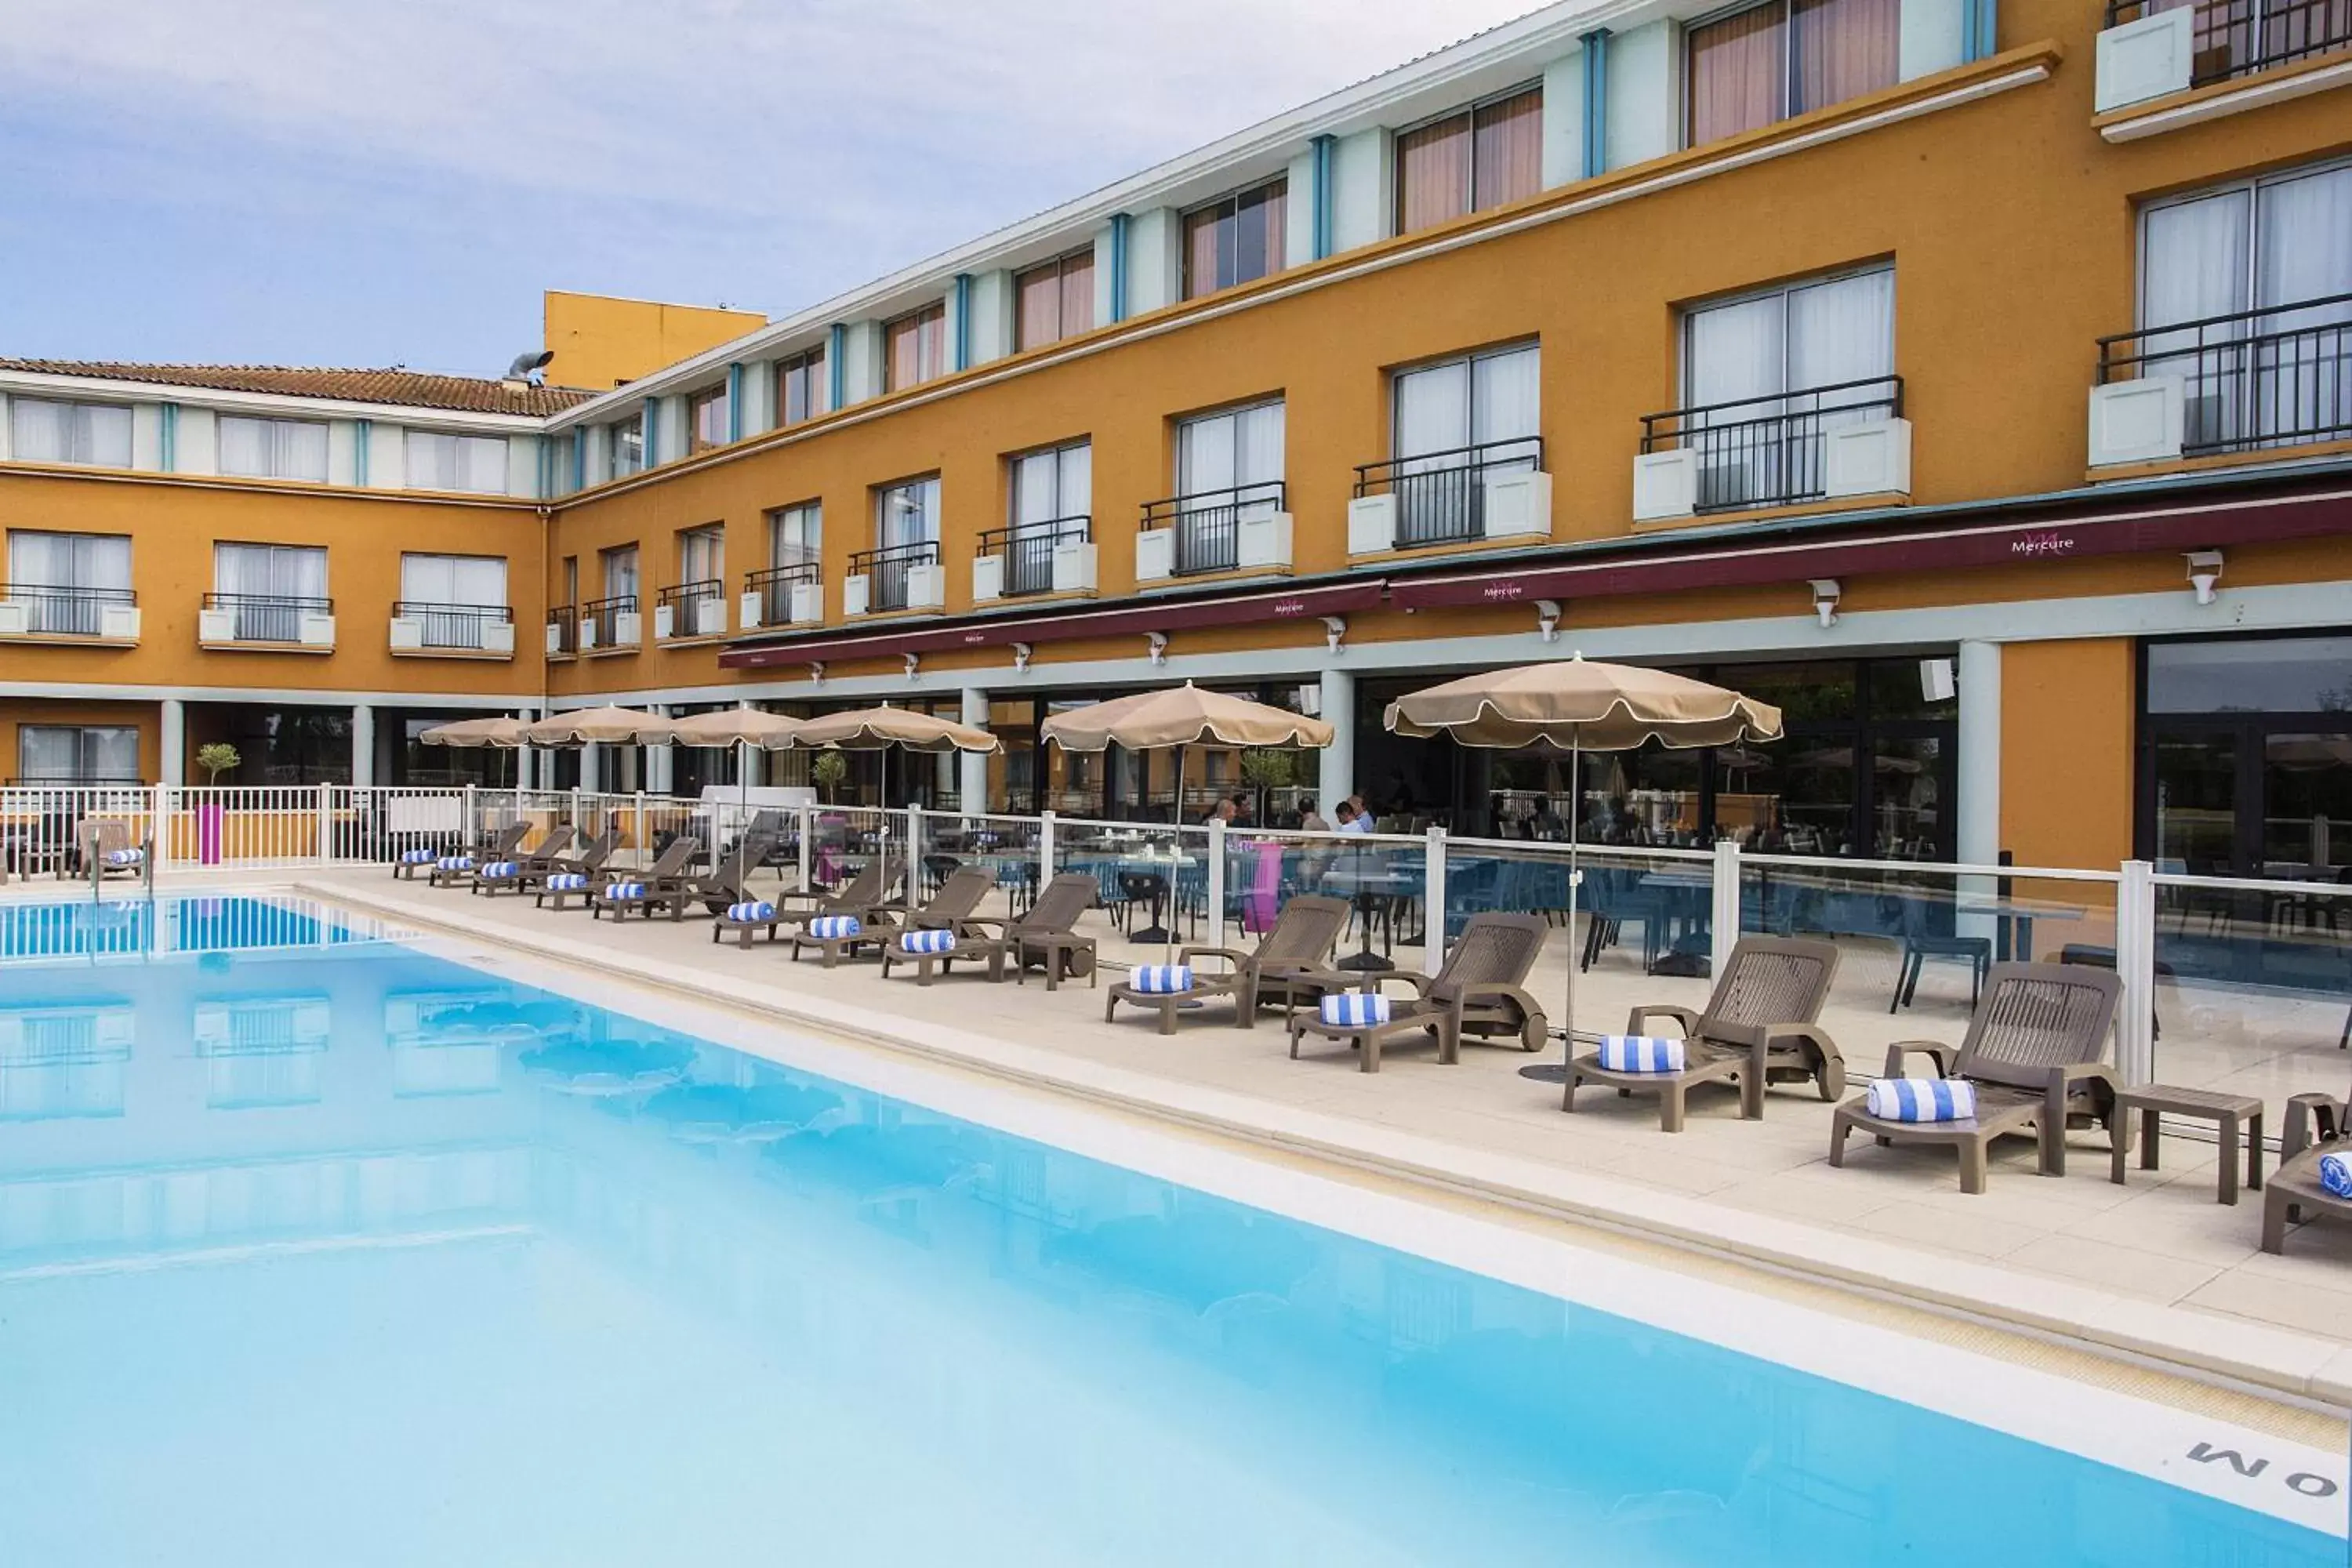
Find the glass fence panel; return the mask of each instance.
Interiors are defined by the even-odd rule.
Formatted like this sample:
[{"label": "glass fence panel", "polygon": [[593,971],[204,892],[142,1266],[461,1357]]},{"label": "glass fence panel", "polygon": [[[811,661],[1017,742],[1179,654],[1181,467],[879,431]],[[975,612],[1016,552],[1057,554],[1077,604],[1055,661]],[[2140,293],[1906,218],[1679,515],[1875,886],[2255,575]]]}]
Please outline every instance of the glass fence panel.
[{"label": "glass fence panel", "polygon": [[958,871],[975,867],[988,875],[991,890],[974,907],[953,911],[979,919],[1009,921],[1024,914],[1034,902],[1040,876],[1039,821],[1034,818],[926,811],[919,819],[917,860],[919,897],[927,907],[939,898]]},{"label": "glass fence panel", "polygon": [[2314,1091],[2342,1097],[2352,1084],[2352,885],[2327,881],[2242,880],[2161,876],[2155,879],[2155,1073],[2162,1083],[2261,1096],[2272,1110],[2267,1130],[2275,1135],[2285,1100],[2297,1093]]},{"label": "glass fence panel", "polygon": [[1076,927],[1082,933],[1096,936],[1100,959],[1113,966],[1161,962],[1175,946],[1209,942],[1209,834],[1206,828],[1073,819],[1056,819],[1054,846],[1055,872],[1090,875],[1098,886],[1097,904]]}]

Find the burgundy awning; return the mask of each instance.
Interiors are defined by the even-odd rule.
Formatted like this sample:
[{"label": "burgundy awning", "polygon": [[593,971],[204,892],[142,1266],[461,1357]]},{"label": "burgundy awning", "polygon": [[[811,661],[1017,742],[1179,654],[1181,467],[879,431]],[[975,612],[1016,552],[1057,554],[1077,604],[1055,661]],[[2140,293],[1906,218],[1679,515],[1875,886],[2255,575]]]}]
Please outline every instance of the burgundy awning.
[{"label": "burgundy awning", "polygon": [[1380,578],[1324,585],[1244,593],[1227,596],[1137,602],[1026,616],[1007,615],[955,625],[913,623],[898,628],[829,636],[726,650],[719,658],[722,668],[751,668],[896,657],[969,647],[1073,640],[1279,620],[1307,619],[1379,606],[1386,584]]},{"label": "burgundy awning", "polygon": [[1706,542],[1673,552],[1496,572],[1395,580],[1390,584],[1391,603],[1409,609],[1653,594],[1903,572],[1927,572],[2143,552],[2186,551],[2352,532],[2352,491],[2325,495],[2192,506],[2154,504],[2076,517],[2004,520],[1895,531],[1882,527],[1859,536],[1765,542]]}]

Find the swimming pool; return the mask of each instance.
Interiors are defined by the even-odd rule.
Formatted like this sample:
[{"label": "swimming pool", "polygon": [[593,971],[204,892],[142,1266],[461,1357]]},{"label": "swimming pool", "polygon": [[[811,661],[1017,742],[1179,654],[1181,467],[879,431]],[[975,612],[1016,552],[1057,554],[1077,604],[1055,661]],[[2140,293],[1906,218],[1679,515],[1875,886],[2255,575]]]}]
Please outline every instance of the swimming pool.
[{"label": "swimming pool", "polygon": [[[1405,1203],[1225,1157],[1207,1192],[1155,1172],[1173,1139],[1058,1109],[1074,1135],[1047,1142],[875,1087],[840,1049],[656,1001],[657,1021],[610,1011],[278,901],[212,900],[201,916],[163,903],[149,930],[215,940],[0,947],[0,1557],[27,1565],[532,1563],[1384,1564],[2343,1564],[2343,1459],[2084,1388],[2055,1402],[2040,1376],[1612,1258],[1537,1246]],[[1948,1384],[1956,1366],[1985,1372],[1936,1410],[1869,1386]],[[1401,1251],[1356,1233],[1416,1229],[1432,1245]],[[1506,1278],[1456,1265],[1492,1253]]]}]

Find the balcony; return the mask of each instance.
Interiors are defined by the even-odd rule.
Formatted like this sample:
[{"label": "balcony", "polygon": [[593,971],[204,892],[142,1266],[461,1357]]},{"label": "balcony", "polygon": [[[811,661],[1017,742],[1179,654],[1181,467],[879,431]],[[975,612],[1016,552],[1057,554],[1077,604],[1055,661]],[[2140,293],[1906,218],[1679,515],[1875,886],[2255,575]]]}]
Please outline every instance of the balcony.
[{"label": "balcony", "polygon": [[678,641],[711,638],[725,636],[729,630],[724,605],[723,579],[709,579],[682,584],[658,590],[655,613],[655,635],[656,641]]},{"label": "balcony", "polygon": [[844,608],[845,616],[906,611],[938,611],[943,607],[944,574],[939,560],[939,546],[936,541],[920,541],[852,553],[844,587]]},{"label": "balcony", "polygon": [[[2101,113],[2288,67],[2352,47],[2352,6],[2344,0],[2210,0],[2200,5],[2164,4],[2159,0],[2109,0],[2097,46],[2095,109]],[[2315,79],[2312,89],[2335,83]]]},{"label": "balcony", "polygon": [[812,559],[746,574],[738,615],[744,630],[822,623],[824,614],[821,563]]},{"label": "balcony", "polygon": [[463,658],[511,658],[516,648],[512,607],[398,601],[394,605],[390,626],[390,648],[394,654]]},{"label": "balcony", "polygon": [[579,651],[583,656],[635,651],[643,640],[642,621],[638,595],[628,593],[588,602],[581,607],[579,624]]},{"label": "balcony", "polygon": [[1286,507],[1286,486],[1282,480],[1265,482],[1155,500],[1145,505],[1136,552],[1136,575],[1139,583],[1233,572],[1288,572],[1292,560],[1292,517]]},{"label": "balcony", "polygon": [[331,598],[259,594],[208,593],[204,597],[199,617],[199,642],[203,647],[230,648],[252,647],[309,653],[331,653],[335,646],[336,626]]},{"label": "balcony", "polygon": [[1045,594],[1092,594],[1096,584],[1096,548],[1091,540],[1091,519],[1082,515],[1014,525],[981,533],[972,569],[972,595],[975,603]]},{"label": "balcony", "polygon": [[2352,440],[2352,292],[2272,308],[2231,313],[2100,339],[2097,383],[2091,394],[2088,460],[2093,467],[2168,461]]},{"label": "balcony", "polygon": [[1526,437],[1358,466],[1349,513],[1349,554],[1355,557],[1486,541],[1521,541],[1549,537],[1551,531],[1550,478],[1544,470],[1542,439]]},{"label": "balcony", "polygon": [[1903,381],[1889,375],[1644,416],[1640,454],[1633,460],[1633,519],[1638,522],[1669,521],[1706,513],[1771,509],[1871,495],[1906,496],[1910,489],[1911,426],[1903,416]]},{"label": "balcony", "polygon": [[567,658],[575,657],[579,650],[580,611],[576,605],[561,605],[550,609],[545,628],[545,656],[551,658]]},{"label": "balcony", "polygon": [[12,641],[135,644],[141,636],[141,613],[132,589],[16,583],[0,592],[0,638]]}]

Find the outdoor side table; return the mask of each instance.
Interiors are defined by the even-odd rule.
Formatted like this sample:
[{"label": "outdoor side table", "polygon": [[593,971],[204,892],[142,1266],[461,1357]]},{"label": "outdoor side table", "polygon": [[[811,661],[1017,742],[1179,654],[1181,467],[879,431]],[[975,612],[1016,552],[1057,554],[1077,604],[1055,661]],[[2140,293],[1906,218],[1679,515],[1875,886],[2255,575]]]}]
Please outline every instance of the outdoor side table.
[{"label": "outdoor side table", "polygon": [[2245,1184],[2250,1191],[2261,1191],[2263,1103],[2260,1098],[2161,1085],[2120,1089],[2116,1094],[2110,1181],[2119,1185],[2125,1183],[2126,1150],[2130,1142],[2131,1118],[2136,1111],[2142,1117],[2139,1168],[2158,1169],[2161,1116],[2168,1114],[2215,1122],[2220,1133],[2218,1203],[2233,1205],[2239,1201],[2238,1153],[2242,1142],[2245,1150]]}]

